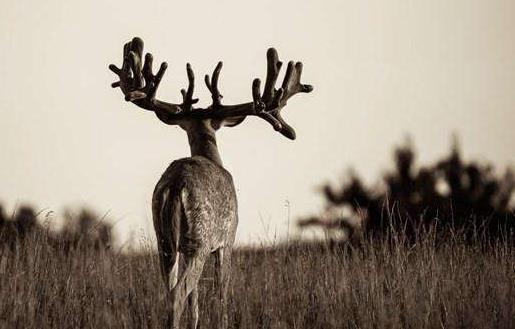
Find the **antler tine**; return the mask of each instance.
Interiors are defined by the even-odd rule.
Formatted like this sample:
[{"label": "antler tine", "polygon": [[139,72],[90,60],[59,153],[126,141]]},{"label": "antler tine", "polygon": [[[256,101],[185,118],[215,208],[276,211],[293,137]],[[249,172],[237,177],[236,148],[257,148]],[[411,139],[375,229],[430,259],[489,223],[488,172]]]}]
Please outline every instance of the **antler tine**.
[{"label": "antler tine", "polygon": [[296,134],[294,129],[283,119],[280,113],[280,109],[279,109],[275,117],[278,122],[280,123],[281,127],[280,133],[284,135],[286,137],[292,140],[294,140],[296,138]]},{"label": "antler tine", "polygon": [[275,85],[283,62],[279,61],[278,54],[275,48],[269,48],[267,52],[267,75],[266,79],[265,86],[262,98],[266,101],[270,101],[275,95]]},{"label": "antler tine", "polygon": [[276,131],[281,131],[282,127],[281,123],[271,114],[266,111],[266,104],[262,100],[261,91],[260,93],[261,79],[257,78],[253,80],[252,88],[253,102],[253,109],[255,114],[271,124]]},{"label": "antler tine", "polygon": [[183,107],[184,111],[192,111],[192,105],[197,103],[200,100],[197,98],[193,99],[194,87],[194,82],[195,80],[194,73],[189,62],[186,66],[188,81],[188,87],[187,92],[185,89],[181,89],[181,93],[183,97]]},{"label": "antler tine", "polygon": [[144,44],[142,38],[134,37],[130,44],[129,57],[129,64],[131,69],[134,76],[134,83],[136,88],[143,88],[142,63],[142,58],[143,48]]},{"label": "antler tine", "polygon": [[[130,77],[131,79],[131,75],[129,63],[129,53],[131,45],[131,42],[127,42],[124,46],[123,51],[123,58],[122,67],[120,68],[113,64],[109,64],[109,69],[118,76],[120,80],[111,84],[112,88],[120,87],[124,87],[131,84]],[[121,90],[125,93],[123,89]]]},{"label": "antler tine", "polygon": [[282,87],[285,92],[284,97],[284,101],[285,101],[295,94],[300,92],[305,93],[310,93],[314,88],[310,85],[305,85],[300,82],[303,66],[302,62],[296,62],[290,61],[288,64],[287,71],[283,80]]},{"label": "antler tine", "polygon": [[155,95],[166,70],[168,66],[166,62],[162,63],[156,75],[153,74],[153,56],[151,53],[147,53],[145,57],[144,66],[143,64],[142,74],[146,85],[147,95],[151,100],[155,99]]},{"label": "antler tine", "polygon": [[221,100],[223,97],[220,93],[218,86],[218,82],[220,73],[223,65],[223,61],[219,61],[213,72],[213,74],[210,81],[210,78],[208,74],[205,75],[205,83],[212,96],[212,100],[213,102],[212,106],[213,108],[220,107],[221,103]]},{"label": "antler tine", "polygon": [[132,41],[130,41],[124,44],[123,55],[122,71],[127,72],[125,73],[130,73],[129,60],[129,54],[131,47],[131,45]]},{"label": "antler tine", "polygon": [[165,72],[168,66],[169,65],[165,62],[163,62],[160,67],[160,68],[154,78],[153,85],[154,83],[154,89],[157,90],[157,86],[158,87]]},{"label": "antler tine", "polygon": [[150,52],[145,55],[145,59],[143,67],[142,72],[144,78],[147,83],[151,81],[153,77],[153,68],[152,70],[153,62],[153,56]]},{"label": "antler tine", "polygon": [[282,89],[284,90],[288,90],[288,88],[292,79],[291,80],[294,70],[294,62],[289,60],[286,71],[282,84]]}]

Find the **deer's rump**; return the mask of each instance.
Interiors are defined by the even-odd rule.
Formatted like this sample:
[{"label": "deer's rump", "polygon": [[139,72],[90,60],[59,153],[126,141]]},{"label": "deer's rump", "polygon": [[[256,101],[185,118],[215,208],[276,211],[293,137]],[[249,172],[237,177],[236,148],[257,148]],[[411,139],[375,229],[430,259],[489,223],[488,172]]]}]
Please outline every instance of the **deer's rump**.
[{"label": "deer's rump", "polygon": [[203,157],[195,156],[174,161],[164,173],[155,188],[153,198],[153,208],[154,226],[158,237],[162,239],[161,243],[168,245],[171,250],[190,255],[200,252],[211,252],[233,241],[237,223],[237,207],[235,191],[231,175],[222,167]]}]

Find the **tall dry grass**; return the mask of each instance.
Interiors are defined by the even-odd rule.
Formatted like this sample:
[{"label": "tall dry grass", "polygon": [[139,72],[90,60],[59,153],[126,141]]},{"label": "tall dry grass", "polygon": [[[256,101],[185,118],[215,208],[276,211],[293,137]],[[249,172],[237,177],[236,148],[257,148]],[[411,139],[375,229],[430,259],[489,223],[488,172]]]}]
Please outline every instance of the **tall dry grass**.
[{"label": "tall dry grass", "polygon": [[[515,316],[515,252],[513,246],[503,241],[479,241],[465,244],[458,234],[437,243],[433,234],[424,232],[415,244],[408,244],[395,235],[380,241],[363,241],[354,247],[328,248],[323,245],[292,243],[266,248],[236,250],[234,258],[229,308],[231,328],[513,328]],[[150,251],[130,255],[78,246],[72,249],[49,246],[44,235],[38,234],[13,248],[7,246],[0,248],[0,328],[158,328],[162,322],[167,303],[156,254]],[[217,306],[212,275],[212,264],[208,264],[201,286],[200,328],[216,328]]]}]

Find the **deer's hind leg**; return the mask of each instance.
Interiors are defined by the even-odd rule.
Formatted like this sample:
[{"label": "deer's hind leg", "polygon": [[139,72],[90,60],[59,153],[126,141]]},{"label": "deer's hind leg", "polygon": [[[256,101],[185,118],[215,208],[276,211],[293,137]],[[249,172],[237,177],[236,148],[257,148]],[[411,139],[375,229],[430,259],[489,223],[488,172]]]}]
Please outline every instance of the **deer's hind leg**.
[{"label": "deer's hind leg", "polygon": [[205,262],[209,254],[207,253],[199,253],[191,257],[185,257],[185,268],[179,277],[177,284],[174,287],[171,292],[171,297],[172,307],[169,322],[169,327],[175,329],[179,328],[180,319],[188,297],[192,297],[190,301],[194,301],[196,305],[192,305],[197,309],[196,316],[191,319],[195,327],[190,327],[195,329],[198,321],[198,301],[197,303],[198,296],[197,293],[199,280],[202,274]]},{"label": "deer's hind leg", "polygon": [[[173,248],[163,240],[158,240],[158,251],[161,270],[162,277],[166,287],[166,300],[168,301],[170,297],[172,289],[176,286],[178,280],[179,264],[179,253]],[[169,319],[169,315],[162,318],[163,323],[162,324],[163,328],[170,328]]]},{"label": "deer's hind leg", "polygon": [[170,248],[166,246],[161,246],[158,242],[158,250],[161,269],[162,276],[169,293],[176,284],[178,280],[179,268],[179,253],[174,250],[174,248]]},{"label": "deer's hind leg", "polygon": [[189,327],[191,329],[196,329],[198,325],[199,315],[198,294],[198,286],[193,289],[188,298],[188,301],[190,313],[190,322],[191,320]]},{"label": "deer's hind leg", "polygon": [[227,299],[229,283],[230,279],[231,261],[231,248],[224,248],[222,247],[215,251],[216,260],[215,267],[216,269],[219,293],[219,298],[221,306],[219,318],[220,324],[220,328],[224,329],[228,329],[228,314]]}]

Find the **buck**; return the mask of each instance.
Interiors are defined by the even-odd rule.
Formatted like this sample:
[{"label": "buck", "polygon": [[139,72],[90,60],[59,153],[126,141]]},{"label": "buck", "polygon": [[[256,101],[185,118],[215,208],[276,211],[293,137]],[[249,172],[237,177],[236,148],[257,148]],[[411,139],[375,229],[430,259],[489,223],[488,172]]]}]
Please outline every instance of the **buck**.
[{"label": "buck", "polygon": [[[248,115],[265,119],[277,131],[289,139],[295,139],[295,131],[281,118],[281,111],[291,97],[298,93],[312,92],[312,86],[301,83],[302,63],[289,61],[281,88],[276,89],[275,85],[282,65],[275,49],[270,48],[267,53],[267,75],[263,93],[259,90],[261,83],[259,79],[252,80],[252,102],[235,105],[224,105],[218,85],[222,62],[218,63],[211,77],[205,75],[205,82],[212,96],[212,104],[205,109],[193,107],[199,101],[193,97],[195,77],[189,62],[186,67],[189,84],[187,90],[182,89],[182,103],[174,104],[156,99],[156,92],[167,68],[166,62],[162,63],[156,75],[152,69],[153,56],[146,53],[143,64],[143,41],[137,37],[123,46],[123,66],[119,68],[112,64],[108,67],[119,77],[119,81],[112,84],[113,88],[120,87],[126,100],[145,110],[154,112],[159,120],[169,125],[179,125],[187,134],[192,156],[175,161],[168,167],[155,187],[152,202],[153,219],[157,242],[162,275],[170,295],[171,307],[167,325],[177,329],[186,301],[191,309],[190,328],[196,328],[198,321],[198,283],[209,255],[215,254],[215,265],[221,305],[221,328],[228,328],[227,297],[232,248],[238,222],[236,193],[231,175],[223,166],[217,146],[215,133],[221,126],[233,127],[243,122]],[[184,265],[179,275],[179,255],[183,260]]]}]

